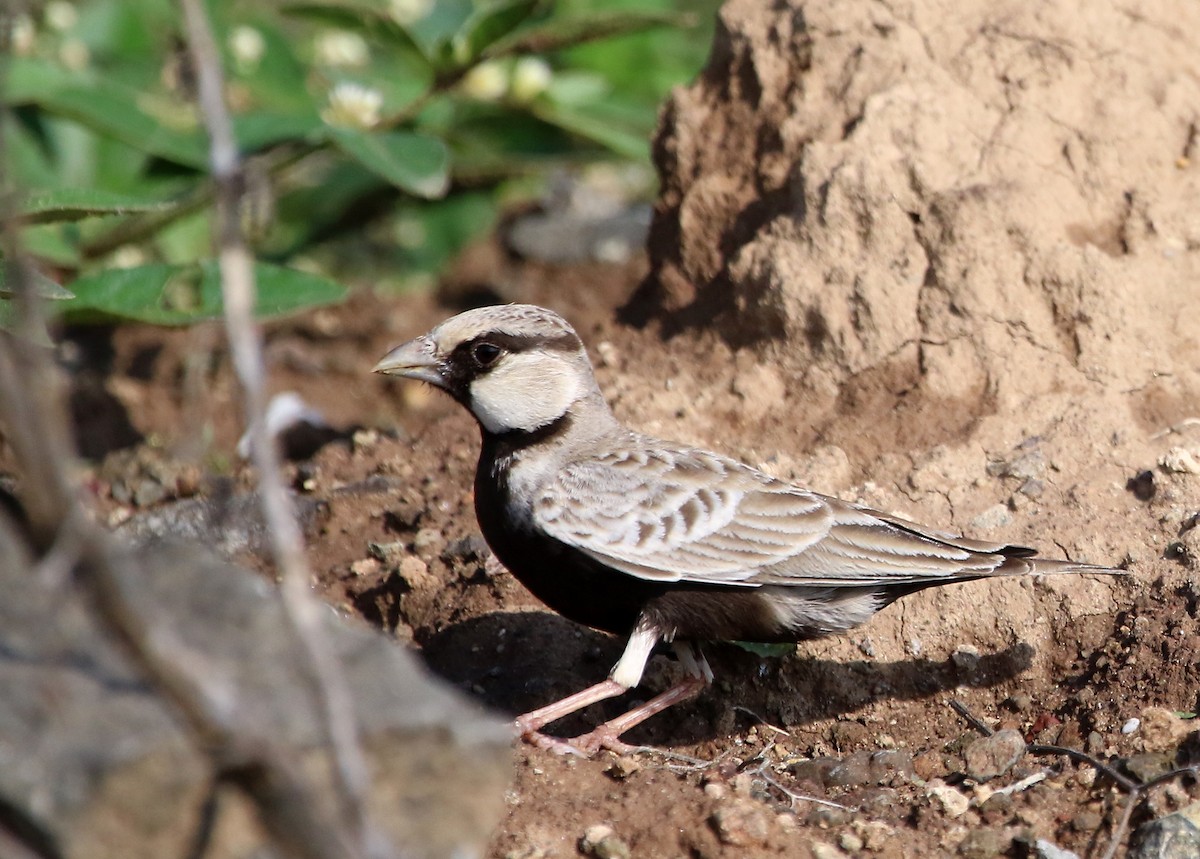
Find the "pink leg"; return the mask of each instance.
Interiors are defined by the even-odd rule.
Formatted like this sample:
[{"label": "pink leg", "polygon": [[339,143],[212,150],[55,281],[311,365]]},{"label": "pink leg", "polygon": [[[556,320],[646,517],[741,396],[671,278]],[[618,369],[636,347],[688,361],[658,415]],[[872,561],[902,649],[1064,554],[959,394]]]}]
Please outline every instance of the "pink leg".
[{"label": "pink leg", "polygon": [[540,748],[562,754],[584,755],[583,751],[564,740],[560,740],[540,733],[540,728],[594,703],[624,694],[628,689],[615,681],[609,679],[551,704],[517,717],[515,724],[522,739]]},{"label": "pink leg", "polygon": [[599,726],[589,733],[570,739],[567,743],[591,757],[603,747],[620,754],[627,754],[636,751],[637,747],[621,742],[619,736],[656,714],[676,704],[696,696],[709,684],[705,677],[690,677],[645,703]]}]

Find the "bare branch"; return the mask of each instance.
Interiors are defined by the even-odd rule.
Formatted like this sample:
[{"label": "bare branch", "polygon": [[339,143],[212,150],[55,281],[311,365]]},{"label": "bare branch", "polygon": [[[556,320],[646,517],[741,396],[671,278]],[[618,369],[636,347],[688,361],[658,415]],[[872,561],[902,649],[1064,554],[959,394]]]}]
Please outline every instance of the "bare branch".
[{"label": "bare branch", "polygon": [[330,743],[342,813],[349,823],[362,856],[371,834],[366,817],[367,768],[359,745],[352,703],[338,663],[322,632],[319,615],[325,610],[309,592],[311,578],[304,552],[303,537],[281,477],[279,462],[265,422],[265,380],[260,335],[254,321],[255,290],[253,260],[242,235],[239,208],[245,182],[230,119],[223,97],[224,82],[218,53],[201,0],[182,0],[190,52],[198,85],[199,107],[210,137],[210,157],[215,187],[216,229],[225,319],[235,369],[243,389],[252,460],[258,472],[263,508],[281,578],[281,591],[287,616],[308,657],[312,675],[312,687]]}]

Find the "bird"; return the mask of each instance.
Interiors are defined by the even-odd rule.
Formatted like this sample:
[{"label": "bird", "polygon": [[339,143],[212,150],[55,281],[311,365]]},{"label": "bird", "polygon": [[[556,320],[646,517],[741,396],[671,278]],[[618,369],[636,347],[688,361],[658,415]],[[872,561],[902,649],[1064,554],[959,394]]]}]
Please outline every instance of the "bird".
[{"label": "bird", "polygon": [[[538,600],[573,622],[627,638],[624,651],[604,681],[515,718],[517,733],[531,745],[559,753],[591,756],[606,748],[622,755],[636,749],[620,737],[651,716],[699,694],[714,678],[699,644],[714,641],[789,643],[839,634],[861,624],[895,600],[926,588],[998,576],[1124,572],[1108,567],[1037,557],[1034,549],[967,538],[806,489],[716,452],[663,440],[629,429],[613,414],[600,389],[582,339],[561,315],[537,305],[511,304],[468,309],[385,354],[372,372],[422,381],[446,392],[475,418],[482,436],[474,483],[475,510],[482,535],[496,557]],[[595,702],[619,696],[640,684],[650,655],[659,643],[669,643],[684,671],[684,679],[648,701],[576,738],[562,739],[542,732],[544,727]]]}]

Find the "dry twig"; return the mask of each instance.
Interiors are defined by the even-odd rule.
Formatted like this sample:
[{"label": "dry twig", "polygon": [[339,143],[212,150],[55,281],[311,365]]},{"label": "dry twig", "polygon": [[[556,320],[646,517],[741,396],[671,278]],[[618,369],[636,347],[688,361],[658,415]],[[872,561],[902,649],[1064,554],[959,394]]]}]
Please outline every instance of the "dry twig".
[{"label": "dry twig", "polygon": [[[1091,755],[1076,749],[1052,745],[1038,744],[1026,744],[1026,752],[1037,755],[1059,755],[1090,766],[1110,779],[1127,794],[1121,816],[1102,859],[1113,859],[1126,836],[1133,811],[1141,797],[1150,789],[1188,774],[1195,776],[1200,774],[1200,764],[1174,770],[1145,782],[1139,782],[1126,776],[1108,764]],[[984,736],[991,736],[996,732],[970,711],[960,700],[950,700],[950,707]]]},{"label": "dry twig", "polygon": [[310,662],[312,687],[330,743],[342,815],[348,820],[360,855],[376,852],[370,843],[376,839],[367,821],[365,798],[368,782],[367,767],[359,746],[353,706],[337,660],[323,634],[320,621],[323,608],[309,592],[311,577],[304,553],[303,538],[281,477],[279,462],[265,422],[266,395],[261,340],[253,319],[255,300],[253,261],[242,234],[239,213],[245,180],[223,95],[224,83],[218,53],[201,0],[182,0],[190,53],[197,81],[199,105],[210,139],[210,159],[215,187],[216,229],[225,319],[235,369],[242,387],[251,446],[251,458],[258,472],[263,508],[280,577],[284,609]]}]

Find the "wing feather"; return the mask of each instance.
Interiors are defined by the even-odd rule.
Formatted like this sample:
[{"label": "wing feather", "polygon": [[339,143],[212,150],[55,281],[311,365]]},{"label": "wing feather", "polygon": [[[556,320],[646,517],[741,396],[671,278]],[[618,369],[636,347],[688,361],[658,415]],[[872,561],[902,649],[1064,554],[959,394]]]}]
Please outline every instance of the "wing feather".
[{"label": "wing feather", "polygon": [[580,550],[612,568],[644,579],[752,587],[762,585],[861,586],[932,582],[985,575],[1027,552],[1019,547],[969,540],[805,490],[716,454],[684,448],[657,446],[619,451],[566,466],[541,493],[534,507],[534,522],[550,536]]}]

